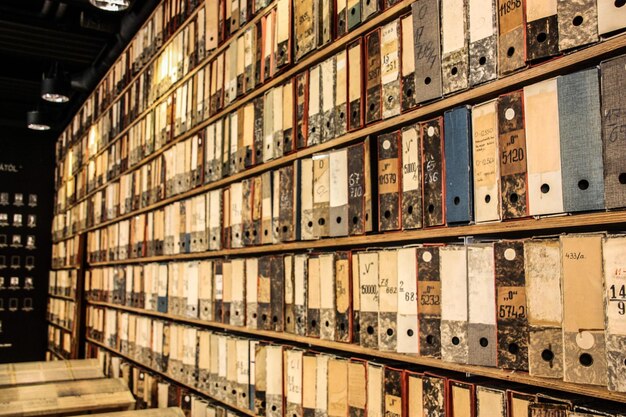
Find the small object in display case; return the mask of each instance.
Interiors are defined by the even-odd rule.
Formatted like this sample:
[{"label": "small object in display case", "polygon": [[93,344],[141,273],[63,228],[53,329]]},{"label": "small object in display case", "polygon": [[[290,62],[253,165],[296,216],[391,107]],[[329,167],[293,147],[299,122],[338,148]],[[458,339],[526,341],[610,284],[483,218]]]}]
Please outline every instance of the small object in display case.
[{"label": "small object in display case", "polygon": [[3,193],[0,193],[0,205],[3,206],[9,205],[9,193],[5,192],[1,192]]},{"label": "small object in display case", "polygon": [[28,206],[31,207],[37,207],[37,200],[38,202],[37,194],[29,194],[28,201]]},{"label": "small object in display case", "polygon": [[9,225],[8,218],[8,214],[6,213],[0,213],[0,226],[7,226]]},{"label": "small object in display case", "polygon": [[15,276],[11,276],[13,277],[10,277],[9,288],[9,290],[15,290],[19,289],[19,277]]},{"label": "small object in display case", "polygon": [[27,270],[31,270],[35,268],[35,260],[34,256],[26,256],[25,263],[25,267]]},{"label": "small object in display case", "polygon": [[37,219],[36,215],[32,214],[29,214],[27,218],[27,227],[31,228],[35,228],[37,225]]},{"label": "small object in display case", "polygon": [[31,249],[29,250],[36,249],[35,240],[35,236],[33,235],[28,235],[26,239],[26,249]]},{"label": "small object in display case", "polygon": [[23,196],[23,194],[21,193],[16,193],[14,196],[14,206],[20,207],[24,205]]},{"label": "small object in display case", "polygon": [[17,234],[13,234],[15,235],[12,235],[11,243],[11,247],[15,248],[19,248],[23,246],[22,244],[22,240],[21,235]]}]

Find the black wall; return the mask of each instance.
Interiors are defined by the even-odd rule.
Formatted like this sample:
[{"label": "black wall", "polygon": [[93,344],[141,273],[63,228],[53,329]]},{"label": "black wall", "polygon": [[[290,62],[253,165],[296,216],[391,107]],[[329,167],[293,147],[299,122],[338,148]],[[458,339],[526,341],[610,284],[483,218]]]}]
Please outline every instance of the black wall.
[{"label": "black wall", "polygon": [[[54,156],[54,134],[49,132],[30,132],[24,133],[24,129],[4,129],[0,133],[0,224],[0,281],[5,281],[0,287],[0,363],[27,361],[44,360],[47,343],[47,329],[46,320],[48,277],[51,261],[51,229],[53,198]],[[22,193],[24,203],[21,207],[15,205],[16,195]],[[29,215],[35,215],[36,227],[28,227]],[[29,205],[30,195],[37,195],[37,206]],[[15,214],[22,214],[22,225],[14,224]],[[35,248],[27,248],[29,236],[34,236]],[[14,236],[20,236],[22,246],[12,245]],[[11,286],[11,278],[18,279],[17,288]],[[27,277],[32,284],[32,289],[27,289]],[[26,267],[27,257],[34,267]],[[3,220],[4,213],[8,219],[8,226]],[[2,198],[8,194],[8,205]],[[28,309],[29,299],[33,309]]]}]

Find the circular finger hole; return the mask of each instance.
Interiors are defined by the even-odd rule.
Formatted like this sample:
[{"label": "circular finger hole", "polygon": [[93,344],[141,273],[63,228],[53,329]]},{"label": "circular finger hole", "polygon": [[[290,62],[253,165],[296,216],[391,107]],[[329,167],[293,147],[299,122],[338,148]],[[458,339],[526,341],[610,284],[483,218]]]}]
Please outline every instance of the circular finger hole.
[{"label": "circular finger hole", "polygon": [[554,358],[554,353],[549,349],[544,349],[541,354],[541,357],[543,361],[549,362],[553,360]]},{"label": "circular finger hole", "polygon": [[593,358],[590,354],[586,353],[584,353],[579,356],[579,363],[584,366],[586,367],[590,367],[593,363]]}]

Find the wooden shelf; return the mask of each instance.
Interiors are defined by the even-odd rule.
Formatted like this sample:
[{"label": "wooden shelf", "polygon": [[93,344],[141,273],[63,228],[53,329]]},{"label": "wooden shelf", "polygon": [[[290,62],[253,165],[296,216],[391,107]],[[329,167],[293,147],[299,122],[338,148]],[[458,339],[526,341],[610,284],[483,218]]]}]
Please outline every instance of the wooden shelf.
[{"label": "wooden shelf", "polygon": [[[108,225],[164,206],[173,202],[197,195],[289,164],[296,160],[327,150],[352,143],[369,135],[373,135],[381,131],[392,129],[442,113],[446,109],[465,104],[476,104],[493,98],[507,91],[566,72],[582,68],[601,59],[616,55],[626,50],[626,33],[605,41],[514,74],[419,107],[411,111],[346,134],[321,144],[305,148],[224,178],[163,200],[151,205],[125,214],[85,229],[79,233],[91,231]],[[234,107],[244,104],[264,91],[282,80],[286,76],[291,76],[340,48],[335,43],[348,43],[351,33],[335,42],[329,50],[323,49],[316,52],[279,77],[262,86],[223,111],[231,111]],[[139,168],[145,163],[159,155],[173,145],[195,134],[212,122],[224,114],[220,113],[175,139],[166,146],[143,160],[127,173]],[[391,12],[400,13],[393,8],[369,22],[379,24],[386,19],[394,16]],[[405,0],[397,5],[401,11],[404,4],[413,3]],[[353,35],[365,29],[365,24],[360,30],[356,30]],[[73,235],[63,239],[70,239]]]},{"label": "wooden shelf", "polygon": [[[145,110],[140,113],[125,127],[101,149],[87,160],[96,158],[114,144],[136,124],[142,120],[148,113],[154,109],[179,87],[186,82],[208,63],[215,58],[252,25],[257,23],[261,19],[265,12],[275,5],[277,0],[273,0],[266,7],[262,9],[249,21],[226,40],[223,44],[219,46],[194,66],[195,67],[173,84],[151,104],[147,106]],[[135,170],[156,157],[174,145],[177,139],[169,142],[125,171],[107,181],[100,186],[88,192],[83,196],[79,198],[70,206],[64,211],[68,210],[106,188],[109,183],[119,179],[122,176]],[[143,68],[133,80],[143,72]],[[196,9],[193,15],[197,14],[198,9]],[[168,42],[175,36],[174,34]]]},{"label": "wooden shelf", "polygon": [[69,301],[76,302],[75,298],[67,296],[48,293],[48,297],[53,298],[65,300]]},{"label": "wooden shelf", "polygon": [[72,333],[73,333],[73,331],[66,327],[47,319],[48,324],[52,326],[60,329],[67,332]]},{"label": "wooden shelf", "polygon": [[410,364],[481,376],[528,385],[577,394],[618,402],[626,403],[626,393],[613,392],[601,387],[595,386],[569,383],[556,379],[543,378],[531,376],[526,372],[447,362],[433,358],[415,356],[366,348],[353,344],[332,341],[280,332],[252,329],[220,323],[203,321],[199,319],[180,317],[153,311],[101,302],[93,302],[88,303],[95,306],[112,308],[162,319],[213,329],[236,333],[257,338],[278,340],[282,342],[295,343],[312,348],[319,348],[330,349],[349,354],[354,354]]},{"label": "wooden shelf", "polygon": [[[60,270],[72,270],[76,269],[76,270],[80,269],[80,266],[78,265],[68,265],[64,266],[55,266],[51,267],[52,272],[53,271]],[[57,241],[56,243],[60,242],[61,241]]]},{"label": "wooden shelf", "polygon": [[461,226],[439,227],[405,231],[387,232],[376,234],[331,238],[325,238],[317,240],[301,241],[200,252],[164,255],[129,259],[89,263],[89,267],[113,265],[198,259],[231,256],[256,255],[268,253],[306,251],[321,249],[335,250],[341,248],[349,248],[370,247],[379,245],[433,242],[439,243],[443,241],[466,236],[473,236],[494,237],[511,233],[527,233],[540,232],[540,235],[546,235],[550,232],[558,232],[562,229],[573,230],[587,229],[600,226],[624,225],[626,221],[626,211],[614,211],[567,215],[554,217],[530,218],[492,223],[485,223]]},{"label": "wooden shelf", "polygon": [[86,338],[86,341],[107,350],[116,355],[150,372],[158,375],[172,382],[189,390],[198,395],[200,395],[218,403],[228,408],[252,417],[256,417],[255,413],[248,409],[241,408],[235,405],[230,404],[218,399],[203,391],[202,391],[195,387],[188,385],[173,378],[166,373],[157,370],[140,362],[133,358],[123,354],[117,350],[110,347],[100,342],[90,338]]},{"label": "wooden shelf", "polygon": [[60,360],[68,360],[60,354],[60,353],[53,349],[49,347],[47,347],[47,351],[51,352],[52,354]]}]

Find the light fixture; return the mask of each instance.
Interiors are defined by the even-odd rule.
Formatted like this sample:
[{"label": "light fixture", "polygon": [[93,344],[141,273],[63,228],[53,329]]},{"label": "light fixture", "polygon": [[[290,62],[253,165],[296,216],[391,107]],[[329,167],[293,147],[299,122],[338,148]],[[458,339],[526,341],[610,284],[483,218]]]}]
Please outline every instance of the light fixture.
[{"label": "light fixture", "polygon": [[118,11],[122,11],[128,8],[130,4],[131,0],[90,0],[90,3],[94,6],[100,9],[107,11],[117,12]]},{"label": "light fixture", "polygon": [[69,101],[71,88],[70,86],[70,82],[60,67],[58,63],[54,63],[51,69],[48,73],[43,75],[41,87],[41,96],[44,100],[55,103],[65,103]]},{"label": "light fixture", "polygon": [[27,128],[34,130],[43,131],[50,130],[51,126],[44,112],[38,109],[31,111],[27,112]]}]

